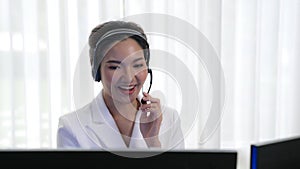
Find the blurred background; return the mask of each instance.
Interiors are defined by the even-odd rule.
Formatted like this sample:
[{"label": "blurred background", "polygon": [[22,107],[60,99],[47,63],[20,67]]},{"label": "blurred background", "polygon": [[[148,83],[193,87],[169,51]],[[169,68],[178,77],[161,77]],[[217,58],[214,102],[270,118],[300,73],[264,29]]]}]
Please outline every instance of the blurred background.
[{"label": "blurred background", "polygon": [[[25,0],[0,0],[0,149],[36,148],[51,149],[56,147],[56,133],[59,116],[74,110],[89,102],[101,90],[101,85],[92,81],[87,50],[88,36],[93,27],[103,22],[111,20],[118,20],[128,16],[146,13],[156,13],[170,15],[183,20],[195,27],[206,37],[216,51],[222,66],[226,84],[220,84],[220,101],[218,118],[221,119],[215,125],[215,130],[202,141],[203,128],[208,119],[213,92],[210,76],[206,71],[205,66],[190,49],[178,41],[158,35],[149,35],[150,48],[157,51],[163,51],[155,54],[173,56],[182,61],[193,75],[199,95],[199,105],[188,108],[199,113],[192,124],[185,121],[181,124],[190,130],[186,133],[186,148],[191,149],[235,149],[239,151],[238,168],[249,168],[249,162],[250,144],[255,143],[300,135],[300,87],[300,0],[294,0],[162,0]],[[189,82],[184,86],[177,85],[176,80],[157,70],[154,76],[154,94],[161,96],[164,103],[175,107],[184,118],[185,112],[181,111],[182,98],[181,93],[190,92]],[[167,65],[173,65],[172,60],[159,60]],[[187,75],[179,70],[177,73],[183,78]],[[221,100],[223,91],[225,95],[225,100]],[[187,36],[194,36],[190,32],[186,32]],[[153,64],[160,59],[153,59]],[[80,76],[75,75],[79,71]]]}]

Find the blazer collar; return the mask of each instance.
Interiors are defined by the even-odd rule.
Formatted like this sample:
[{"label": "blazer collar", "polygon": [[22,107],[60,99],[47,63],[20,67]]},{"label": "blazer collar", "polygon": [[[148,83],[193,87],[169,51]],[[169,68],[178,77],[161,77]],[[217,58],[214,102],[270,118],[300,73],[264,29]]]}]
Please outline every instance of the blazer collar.
[{"label": "blazer collar", "polygon": [[[90,122],[86,121],[85,126],[87,133],[98,144],[103,148],[114,149],[128,149],[121,135],[117,126],[106,105],[103,98],[102,91],[101,91],[92,102],[90,108],[91,114],[91,118]],[[138,111],[136,118],[136,122],[134,126],[129,148],[147,148],[147,145],[143,138],[142,134],[141,134],[138,121],[140,116],[141,111]],[[140,99],[141,97],[137,98]]]}]

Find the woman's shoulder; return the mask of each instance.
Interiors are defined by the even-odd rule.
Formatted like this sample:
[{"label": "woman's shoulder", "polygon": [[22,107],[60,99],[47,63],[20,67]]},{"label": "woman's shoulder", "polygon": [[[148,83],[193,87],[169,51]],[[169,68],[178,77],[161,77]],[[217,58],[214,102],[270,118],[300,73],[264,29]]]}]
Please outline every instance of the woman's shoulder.
[{"label": "woman's shoulder", "polygon": [[163,113],[177,113],[178,111],[174,108],[167,105],[162,105],[161,108]]},{"label": "woman's shoulder", "polygon": [[91,110],[91,109],[93,102],[89,103],[82,107],[75,110],[69,112],[61,116],[60,115],[60,120],[68,119],[69,120],[78,119],[76,118],[81,117],[89,115],[89,113]]},{"label": "woman's shoulder", "polygon": [[178,111],[174,108],[167,105],[163,105],[162,108],[162,112],[164,120],[165,119],[169,119],[173,121],[174,121],[178,120],[179,116],[179,115]]}]

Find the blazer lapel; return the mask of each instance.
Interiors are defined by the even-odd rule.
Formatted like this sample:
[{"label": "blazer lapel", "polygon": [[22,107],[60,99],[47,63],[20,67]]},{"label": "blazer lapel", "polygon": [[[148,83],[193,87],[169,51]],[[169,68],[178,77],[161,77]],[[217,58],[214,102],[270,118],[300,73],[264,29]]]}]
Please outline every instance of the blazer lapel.
[{"label": "blazer lapel", "polygon": [[137,113],[134,126],[131,138],[129,147],[131,148],[146,149],[148,147],[144,139],[140,130],[140,122],[139,120],[141,115],[141,111],[140,109]]},{"label": "blazer lapel", "polygon": [[107,108],[102,97],[102,92],[100,92],[96,98],[93,101],[90,108],[91,108],[91,114],[92,112],[91,120],[89,120],[84,125],[89,136],[91,138],[100,146],[103,148],[112,149],[122,149],[127,148],[127,147],[119,131],[117,126]]},{"label": "blazer lapel", "polygon": [[[102,90],[91,104],[90,108],[91,114],[91,118],[83,122],[88,135],[97,145],[103,148],[110,149],[128,149],[120,133],[118,128],[105,103],[102,96]],[[138,111],[136,117],[131,139],[130,141],[129,148],[133,148],[144,149],[148,147],[140,131],[140,124],[139,120],[142,112]]]}]

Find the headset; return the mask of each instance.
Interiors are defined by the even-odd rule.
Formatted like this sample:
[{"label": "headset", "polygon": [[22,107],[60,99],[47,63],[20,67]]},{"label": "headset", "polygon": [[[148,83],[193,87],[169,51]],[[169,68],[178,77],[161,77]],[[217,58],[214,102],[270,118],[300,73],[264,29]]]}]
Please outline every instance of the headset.
[{"label": "headset", "polygon": [[[153,71],[149,68],[148,67],[148,72],[150,75],[150,85],[147,92],[149,94],[152,84],[153,77],[152,72]],[[147,104],[147,101],[146,101],[142,99],[141,100],[142,105],[143,104]]]},{"label": "headset", "polygon": [[[148,67],[148,72],[150,75],[150,85],[148,89],[147,93],[149,93],[152,85],[152,81],[153,77],[152,71],[149,67],[150,54],[149,47],[145,34],[133,29],[124,28],[120,28],[118,29],[114,29],[107,32],[103,35],[101,37],[97,42],[93,51],[92,73],[93,78],[96,82],[100,82],[101,78],[100,68],[100,64],[104,56],[98,56],[97,58],[96,52],[98,48],[104,48],[105,42],[105,41],[110,39],[110,40],[114,41],[113,38],[117,38],[114,40],[120,40],[128,38],[131,38],[138,42],[140,46],[142,44],[141,43],[147,47],[143,49],[147,67]],[[145,101],[142,98],[141,102],[145,105]]]}]

